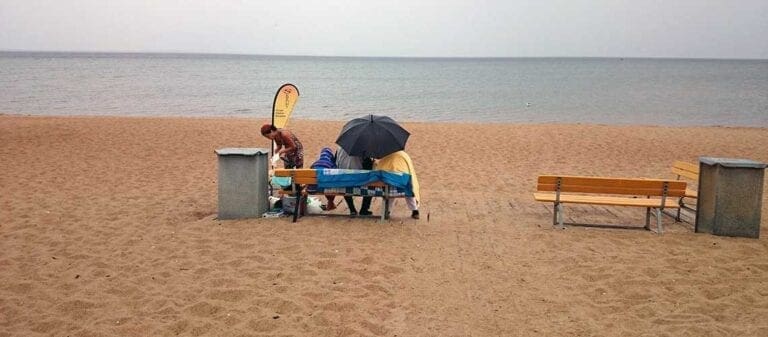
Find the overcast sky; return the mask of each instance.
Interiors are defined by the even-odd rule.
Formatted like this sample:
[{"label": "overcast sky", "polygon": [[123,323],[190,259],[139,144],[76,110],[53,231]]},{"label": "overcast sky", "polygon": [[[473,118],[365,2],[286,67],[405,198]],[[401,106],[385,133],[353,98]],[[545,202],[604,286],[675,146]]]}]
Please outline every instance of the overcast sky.
[{"label": "overcast sky", "polygon": [[768,58],[768,0],[537,0],[526,1],[504,0],[371,0],[277,1],[193,0],[0,0],[0,50],[183,52],[300,55],[456,57],[616,56],[625,57]]}]

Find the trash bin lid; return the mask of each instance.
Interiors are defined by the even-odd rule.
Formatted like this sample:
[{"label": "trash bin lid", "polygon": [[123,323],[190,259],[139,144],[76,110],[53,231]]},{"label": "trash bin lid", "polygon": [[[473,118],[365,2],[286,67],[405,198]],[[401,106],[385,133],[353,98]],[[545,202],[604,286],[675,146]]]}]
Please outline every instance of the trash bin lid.
[{"label": "trash bin lid", "polygon": [[765,169],[768,165],[768,164],[754,161],[746,159],[724,158],[712,157],[700,157],[699,160],[702,163],[708,165],[720,165],[724,167],[741,168],[752,168]]},{"label": "trash bin lid", "polygon": [[261,148],[222,148],[217,150],[216,148],[215,153],[220,156],[238,155],[243,156],[253,156],[263,154],[269,154],[269,149]]}]

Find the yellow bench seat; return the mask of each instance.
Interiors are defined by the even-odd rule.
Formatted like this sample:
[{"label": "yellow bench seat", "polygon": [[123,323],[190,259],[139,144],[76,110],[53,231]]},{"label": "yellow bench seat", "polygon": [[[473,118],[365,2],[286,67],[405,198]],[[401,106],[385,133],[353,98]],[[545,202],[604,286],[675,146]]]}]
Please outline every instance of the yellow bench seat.
[{"label": "yellow bench seat", "polygon": [[[582,204],[605,205],[621,206],[642,207],[648,207],[655,208],[660,206],[660,199],[656,198],[633,198],[623,197],[601,196],[566,194],[560,194],[560,203],[575,203]],[[534,193],[534,198],[536,201],[549,202],[556,202],[556,195],[553,193]],[[665,202],[664,208],[677,208],[680,206],[675,198],[667,198]]]}]

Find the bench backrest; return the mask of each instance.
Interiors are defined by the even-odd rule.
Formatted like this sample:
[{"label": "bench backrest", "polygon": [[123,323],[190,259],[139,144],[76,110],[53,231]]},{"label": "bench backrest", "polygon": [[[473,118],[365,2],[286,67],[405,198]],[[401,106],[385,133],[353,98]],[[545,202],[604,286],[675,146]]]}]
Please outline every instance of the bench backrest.
[{"label": "bench backrest", "polygon": [[671,169],[673,173],[686,178],[696,181],[698,181],[699,175],[699,166],[695,164],[687,162],[679,161],[675,161]]},{"label": "bench backrest", "polygon": [[[306,184],[313,185],[317,184],[317,176],[316,169],[274,169],[274,175],[280,177],[292,177],[294,183],[299,184]],[[376,181],[365,186],[386,186],[384,182]]]},{"label": "bench backrest", "polygon": [[558,192],[558,182],[559,184],[559,192],[565,192],[607,194],[632,195],[653,196],[664,196],[678,197],[685,195],[686,185],[686,181],[670,180],[626,178],[589,177],[577,176],[562,176],[546,175],[538,177],[538,191]]}]

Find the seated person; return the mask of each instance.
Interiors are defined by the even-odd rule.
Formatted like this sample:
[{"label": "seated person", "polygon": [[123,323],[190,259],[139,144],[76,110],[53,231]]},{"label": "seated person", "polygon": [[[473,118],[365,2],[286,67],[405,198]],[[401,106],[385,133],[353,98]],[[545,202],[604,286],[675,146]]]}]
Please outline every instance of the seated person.
[{"label": "seated person", "polygon": [[[318,160],[313,163],[309,168],[316,169],[330,169],[337,168],[336,163],[336,159],[331,149],[326,147],[324,147],[321,151],[320,155]],[[335,199],[335,195],[325,195],[327,201],[326,205],[322,206],[323,210],[330,211],[336,209]],[[350,208],[350,213],[353,217],[358,213],[352,208]]]},{"label": "seated person", "polygon": [[[412,212],[411,217],[415,219],[419,219],[419,202],[420,198],[419,185],[414,166],[408,154],[404,151],[398,151],[377,160],[374,165],[374,169],[386,171],[408,173],[411,177],[411,183],[414,196],[405,198],[407,206]],[[395,199],[389,199],[389,210],[393,205]]]},{"label": "seated person", "polygon": [[[335,160],[337,168],[344,169],[360,169],[371,170],[373,164],[371,159],[354,156],[349,156],[343,148],[339,146],[335,154]],[[363,197],[361,208],[359,214],[362,215],[372,215],[369,209],[371,203],[372,197]],[[353,196],[345,196],[344,199],[350,211],[350,216],[356,216],[357,214]]]}]

